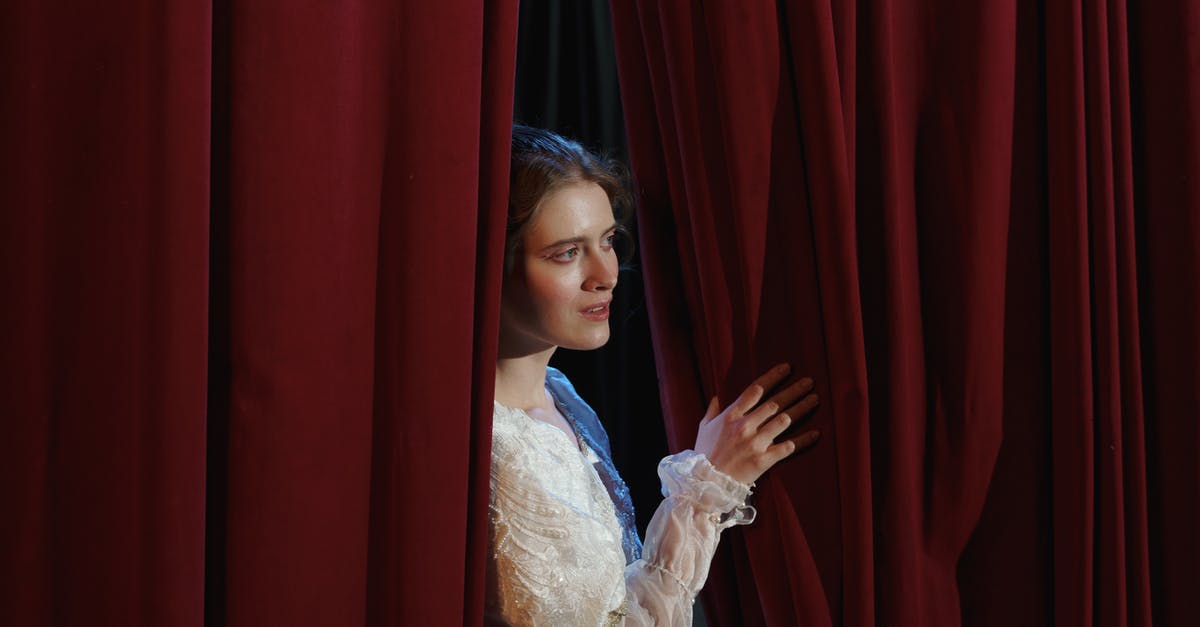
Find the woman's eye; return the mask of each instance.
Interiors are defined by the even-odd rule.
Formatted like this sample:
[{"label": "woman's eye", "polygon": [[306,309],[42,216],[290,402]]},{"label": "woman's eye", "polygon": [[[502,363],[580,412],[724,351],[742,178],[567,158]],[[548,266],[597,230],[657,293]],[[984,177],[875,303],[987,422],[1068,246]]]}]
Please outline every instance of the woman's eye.
[{"label": "woman's eye", "polygon": [[603,244],[605,248],[612,248],[614,245],[616,237],[616,233],[611,233],[603,239]]},{"label": "woman's eye", "polygon": [[554,259],[564,261],[569,261],[575,258],[579,253],[579,249],[576,247],[572,247],[556,254],[553,257]]}]

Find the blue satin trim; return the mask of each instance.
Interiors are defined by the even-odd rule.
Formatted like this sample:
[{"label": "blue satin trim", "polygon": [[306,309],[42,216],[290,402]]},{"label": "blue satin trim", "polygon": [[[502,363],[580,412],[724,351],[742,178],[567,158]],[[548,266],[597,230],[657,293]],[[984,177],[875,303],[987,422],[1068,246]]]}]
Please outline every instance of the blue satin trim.
[{"label": "blue satin trim", "polygon": [[618,521],[623,531],[622,543],[627,565],[641,557],[642,542],[637,531],[635,514],[628,488],[613,464],[609,439],[605,430],[594,410],[578,395],[570,381],[558,369],[547,367],[546,386],[560,411],[571,425],[577,437],[593,451],[600,460],[595,467],[612,500]]}]

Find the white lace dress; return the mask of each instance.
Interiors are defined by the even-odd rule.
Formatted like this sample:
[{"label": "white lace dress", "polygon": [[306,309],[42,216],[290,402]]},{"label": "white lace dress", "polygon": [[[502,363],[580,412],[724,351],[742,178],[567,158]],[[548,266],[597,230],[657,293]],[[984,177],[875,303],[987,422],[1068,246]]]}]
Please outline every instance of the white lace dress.
[{"label": "white lace dress", "polygon": [[519,410],[496,404],[494,409],[490,512],[490,553],[486,610],[490,619],[514,625],[691,625],[693,600],[706,579],[721,529],[753,520],[753,509],[744,505],[751,488],[716,470],[702,454],[688,450],[665,458],[658,467],[665,497],[648,527],[642,557],[627,565],[622,545],[622,529],[615,514],[613,502],[594,466],[599,459],[580,437],[578,448],[566,433]]}]

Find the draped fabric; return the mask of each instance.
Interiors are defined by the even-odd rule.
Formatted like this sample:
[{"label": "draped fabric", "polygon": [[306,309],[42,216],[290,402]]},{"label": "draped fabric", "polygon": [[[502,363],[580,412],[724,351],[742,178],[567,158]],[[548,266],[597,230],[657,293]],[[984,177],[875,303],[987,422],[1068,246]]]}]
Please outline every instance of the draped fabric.
[{"label": "draped fabric", "polygon": [[824,433],[818,446],[779,465],[758,482],[759,523],[727,536],[705,593],[709,619],[715,625],[1179,625],[1198,620],[1200,394],[1200,200],[1200,15],[1193,3],[1100,1],[864,2],[774,2],[612,3],[623,101],[639,204],[638,219],[662,400],[673,451],[690,445],[710,394],[729,402],[752,377],[779,360],[816,379],[822,405],[808,424]]},{"label": "draped fabric", "polygon": [[0,11],[0,248],[2,252],[0,499],[0,623],[18,625],[387,625],[480,623],[482,619],[489,447],[508,160],[516,34],[516,2],[301,2],[220,0],[146,4],[9,2]]}]

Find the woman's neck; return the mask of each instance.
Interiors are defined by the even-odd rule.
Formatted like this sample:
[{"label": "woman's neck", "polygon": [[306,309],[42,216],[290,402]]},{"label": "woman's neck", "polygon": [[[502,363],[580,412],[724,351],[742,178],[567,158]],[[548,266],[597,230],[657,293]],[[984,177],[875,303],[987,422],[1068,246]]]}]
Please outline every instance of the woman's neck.
[{"label": "woman's neck", "polygon": [[548,409],[548,402],[545,391],[545,372],[554,351],[553,347],[543,351],[517,357],[502,357],[497,360],[495,379],[495,400],[502,405],[528,411],[536,408]]}]

